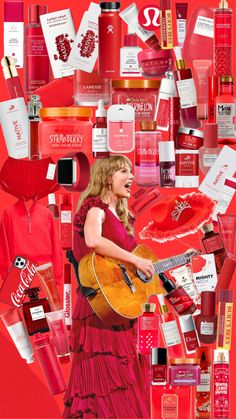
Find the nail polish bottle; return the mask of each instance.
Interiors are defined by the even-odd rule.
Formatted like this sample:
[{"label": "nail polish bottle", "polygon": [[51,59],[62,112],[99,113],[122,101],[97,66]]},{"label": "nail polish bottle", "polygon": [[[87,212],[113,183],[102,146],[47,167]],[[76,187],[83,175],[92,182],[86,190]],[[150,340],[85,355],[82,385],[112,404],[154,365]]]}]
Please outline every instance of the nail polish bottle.
[{"label": "nail polish bottle", "polygon": [[165,348],[152,348],[151,355],[151,384],[154,385],[165,385],[167,382],[167,349]]},{"label": "nail polish bottle", "polygon": [[167,277],[164,273],[160,273],[159,278],[162,282],[162,284],[167,293],[165,297],[168,302],[174,309],[177,313],[178,315],[191,314],[195,312],[197,308],[193,301],[182,286],[178,286],[177,288],[173,281],[167,278]]},{"label": "nail polish bottle", "polygon": [[219,154],[221,150],[218,146],[218,124],[214,123],[205,123],[203,127],[204,137],[204,142],[203,147],[200,147],[199,152],[199,163],[201,171],[206,175],[209,170],[213,165]]},{"label": "nail polish bottle", "polygon": [[48,332],[49,330],[46,318],[45,313],[51,311],[49,303],[47,298],[40,299],[38,295],[40,291],[40,287],[33,287],[35,288],[30,288],[24,291],[24,294],[27,295],[30,301],[24,302],[23,305],[23,313],[28,331],[29,335],[31,336],[37,333],[42,332],[40,333]]},{"label": "nail polish bottle", "polygon": [[215,313],[215,307],[216,295],[215,291],[202,291],[201,296],[201,314],[196,317],[195,322],[200,342],[205,343],[214,343],[216,339],[217,323],[217,317]]},{"label": "nail polish bottle", "polygon": [[142,308],[143,312],[141,316],[139,316],[138,321],[138,352],[141,354],[150,354],[152,348],[159,346],[159,319],[155,312],[156,304],[150,303],[142,304]]},{"label": "nail polish bottle", "polygon": [[223,243],[219,234],[214,232],[212,223],[209,223],[202,226],[201,229],[204,234],[202,238],[202,243],[207,254],[212,253],[214,254],[216,266],[217,274],[219,274],[220,273],[223,266],[225,260],[227,256],[225,250]]},{"label": "nail polish bottle", "polygon": [[179,317],[179,320],[180,326],[183,336],[186,352],[188,354],[194,353],[196,349],[200,346],[196,328],[193,319],[192,315],[188,315],[184,315]]},{"label": "nail polish bottle", "polygon": [[158,145],[159,147],[159,156],[160,178],[160,186],[163,187],[174,187],[175,185],[175,150],[174,141],[160,141]]}]

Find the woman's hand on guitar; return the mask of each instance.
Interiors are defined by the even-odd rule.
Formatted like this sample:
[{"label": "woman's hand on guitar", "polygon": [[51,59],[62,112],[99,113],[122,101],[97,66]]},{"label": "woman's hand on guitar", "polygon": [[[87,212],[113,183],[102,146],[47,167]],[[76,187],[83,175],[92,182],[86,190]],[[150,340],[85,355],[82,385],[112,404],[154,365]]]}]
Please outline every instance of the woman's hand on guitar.
[{"label": "woman's hand on guitar", "polygon": [[137,269],[138,270],[139,270],[148,278],[152,277],[155,273],[154,266],[153,268],[153,263],[151,260],[139,257],[136,257],[136,258],[133,263]]}]

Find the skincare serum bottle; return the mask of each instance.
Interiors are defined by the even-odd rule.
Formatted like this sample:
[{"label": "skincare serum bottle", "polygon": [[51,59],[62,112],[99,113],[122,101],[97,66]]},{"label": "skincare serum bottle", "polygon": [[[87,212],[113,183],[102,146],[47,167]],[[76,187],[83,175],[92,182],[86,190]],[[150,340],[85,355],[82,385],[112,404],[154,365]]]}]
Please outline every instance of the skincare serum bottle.
[{"label": "skincare serum bottle", "polygon": [[214,254],[216,266],[217,274],[219,274],[220,273],[224,263],[225,259],[227,256],[224,247],[223,243],[219,234],[214,232],[212,223],[209,223],[202,226],[201,229],[204,234],[204,235],[202,239],[202,243],[207,254],[212,253]]},{"label": "skincare serum bottle", "polygon": [[98,100],[98,107],[95,113],[96,118],[96,122],[93,126],[92,135],[92,145],[93,157],[96,158],[105,158],[109,157],[110,154],[108,149],[107,140],[107,112],[104,106],[104,101],[105,100],[102,99]]},{"label": "skincare serum bottle", "polygon": [[132,32],[132,31],[129,27],[128,32],[128,33],[125,37],[124,41],[124,45],[125,46],[120,49],[120,77],[141,77],[141,74],[139,70],[138,53],[143,50],[141,49],[143,48],[138,47],[138,38],[136,34]]},{"label": "skincare serum bottle", "polygon": [[204,143],[202,147],[200,147],[199,152],[199,163],[201,171],[206,175],[209,170],[213,165],[219,154],[221,150],[218,146],[218,124],[214,123],[206,123],[203,125],[204,139]]},{"label": "skincare serum bottle", "polygon": [[201,296],[201,314],[197,316],[195,322],[200,342],[209,344],[214,343],[216,339],[217,321],[217,317],[215,313],[215,308],[216,298],[215,291],[202,291]]},{"label": "skincare serum bottle", "polygon": [[186,64],[182,56],[181,47],[174,47],[174,51],[176,56],[176,69],[174,72],[174,76],[178,93],[180,98],[181,112],[181,116],[182,122],[184,127],[193,128],[197,128],[201,125],[197,118],[197,101],[196,90],[192,72],[190,68],[186,68]]}]

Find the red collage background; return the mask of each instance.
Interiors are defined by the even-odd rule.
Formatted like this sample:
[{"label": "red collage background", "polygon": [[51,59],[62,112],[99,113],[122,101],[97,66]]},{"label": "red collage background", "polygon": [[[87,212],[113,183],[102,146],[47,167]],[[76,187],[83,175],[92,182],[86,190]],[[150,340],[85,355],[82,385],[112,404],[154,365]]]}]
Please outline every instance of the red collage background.
[{"label": "red collage background", "polygon": [[[47,388],[43,375],[37,362],[27,366],[25,361],[20,358],[2,322],[0,322],[0,378],[1,382],[0,401],[0,418],[60,418],[63,410],[63,395],[51,396]],[[82,15],[89,8],[90,0],[57,0],[41,0],[36,3],[48,5],[49,12],[71,8],[75,28],[77,32]],[[186,246],[182,243],[176,241],[159,244],[147,240],[142,243],[153,249],[159,259],[186,251]],[[236,326],[233,330],[232,350],[230,354],[231,362],[231,418],[236,418],[236,400],[234,396],[234,389],[236,385]],[[217,8],[218,0],[199,0],[188,0],[188,18],[196,6],[202,5]],[[0,218],[5,207],[15,204],[15,199],[0,189]],[[148,210],[141,217],[136,220],[135,229],[137,235],[150,220],[150,214]],[[188,236],[183,240],[192,248],[201,248],[199,237],[203,234]],[[0,168],[8,156],[2,132],[0,132]],[[9,99],[4,79],[0,71],[0,101],[4,101]],[[3,57],[3,1],[1,1],[0,16],[1,27],[0,38],[0,57]],[[154,4],[158,7],[158,2],[147,0],[136,0],[136,4],[140,8],[149,4]],[[171,0],[173,15],[175,46],[176,44],[176,20],[174,0]],[[32,0],[24,0],[25,23],[29,22],[27,17],[28,5],[36,2]],[[229,5],[233,10],[234,28],[236,28],[236,5],[233,0],[229,0]],[[170,190],[171,189],[162,190],[163,194],[190,192],[186,189]],[[228,209],[228,213],[236,213],[236,196]],[[63,371],[67,381],[69,377],[70,364],[63,365]],[[121,10],[128,6],[133,0],[121,0]],[[235,289],[236,298],[236,274],[231,283],[231,289]],[[234,51],[234,77],[236,74],[236,45]],[[75,300],[76,281],[73,276],[73,295]],[[74,193],[74,209],[79,195]],[[23,82],[23,69],[17,71]],[[47,198],[40,200],[41,204],[47,205]],[[7,307],[0,303],[0,313]],[[236,309],[233,322],[236,323]],[[127,25],[123,25],[125,33]],[[63,193],[62,189],[56,194]],[[141,47],[146,47],[139,42]],[[234,41],[236,39],[234,30]],[[132,189],[135,191],[136,185]]]}]

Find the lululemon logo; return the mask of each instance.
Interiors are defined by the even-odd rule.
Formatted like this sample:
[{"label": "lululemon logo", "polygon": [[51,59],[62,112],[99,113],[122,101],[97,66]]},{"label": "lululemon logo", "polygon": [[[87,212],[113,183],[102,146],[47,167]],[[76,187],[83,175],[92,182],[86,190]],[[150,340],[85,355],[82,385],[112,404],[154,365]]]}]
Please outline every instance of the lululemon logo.
[{"label": "lululemon logo", "polygon": [[151,31],[155,31],[160,25],[160,11],[155,5],[151,4],[142,8],[139,13],[138,18],[140,25],[145,29]]},{"label": "lululemon logo", "polygon": [[114,33],[113,30],[113,26],[111,25],[110,24],[107,28],[107,33],[109,34],[110,33]]}]

